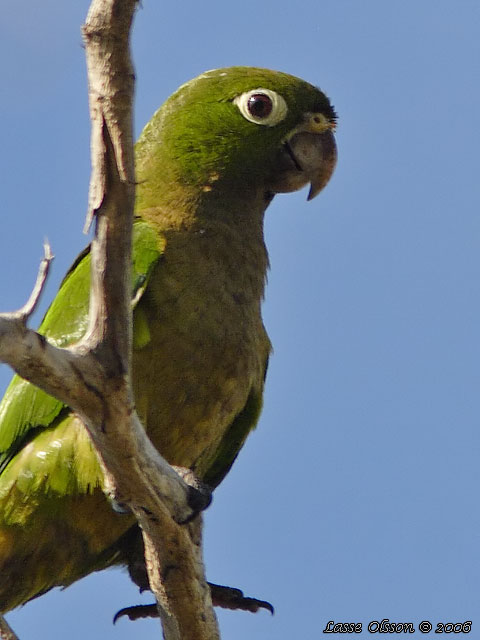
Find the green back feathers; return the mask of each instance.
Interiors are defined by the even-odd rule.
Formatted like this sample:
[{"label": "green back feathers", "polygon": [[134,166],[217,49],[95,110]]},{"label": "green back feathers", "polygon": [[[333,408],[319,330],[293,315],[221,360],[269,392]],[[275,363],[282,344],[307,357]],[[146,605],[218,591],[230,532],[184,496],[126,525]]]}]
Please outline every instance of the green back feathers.
[{"label": "green back feathers", "polygon": [[[42,429],[51,425],[65,408],[62,403],[15,374],[0,404],[0,474],[19,449]],[[58,293],[40,325],[39,332],[46,336],[50,342],[60,347],[65,347],[78,341],[84,334],[87,329],[90,280],[90,254],[87,248],[78,258],[63,280]],[[164,240],[145,222],[138,221],[134,224],[133,241],[132,297],[136,304],[146,287],[152,268],[164,250]],[[146,340],[143,329],[139,326],[142,343]]]}]

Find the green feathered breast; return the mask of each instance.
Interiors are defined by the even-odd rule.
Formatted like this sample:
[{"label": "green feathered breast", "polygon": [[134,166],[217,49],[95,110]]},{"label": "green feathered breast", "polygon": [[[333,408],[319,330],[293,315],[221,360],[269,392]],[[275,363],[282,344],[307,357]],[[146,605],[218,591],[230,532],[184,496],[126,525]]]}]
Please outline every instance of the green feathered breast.
[{"label": "green feathered breast", "polygon": [[[212,256],[187,252],[188,260],[177,256],[178,244],[188,243],[183,232],[161,234],[148,223],[138,220],[134,223],[133,247],[132,298],[134,302],[134,362],[135,393],[140,414],[154,443],[170,462],[192,467],[213,488],[224,478],[260,413],[264,372],[270,346],[261,326],[257,328],[261,339],[256,348],[255,360],[260,359],[262,385],[246,378],[247,384],[238,385],[236,380],[249,365],[242,362],[241,369],[231,376],[232,362],[226,358],[226,318],[219,309],[211,308],[211,332],[199,322],[199,309],[207,311],[210,300],[208,285],[204,284],[193,297],[179,290],[180,283],[187,279],[211,278]],[[135,522],[131,517],[115,513],[101,491],[103,478],[96,454],[84,427],[64,404],[15,375],[0,405],[0,567],[0,609],[7,610],[56,585],[66,585],[93,570],[127,560],[120,556],[115,543]],[[88,311],[90,255],[86,250],[72,266],[39,329],[52,343],[63,347],[78,341],[86,330]],[[244,346],[238,341],[230,353],[236,360]],[[220,287],[222,297],[228,294],[226,284]],[[170,234],[172,247],[166,248],[166,239]],[[241,398],[234,398],[240,387]],[[216,363],[224,361],[226,370]],[[225,401],[224,388],[230,397]],[[212,438],[212,427],[218,431]],[[163,319],[159,329],[157,318]],[[59,535],[64,543],[58,546]],[[29,580],[20,577],[26,572]]]}]

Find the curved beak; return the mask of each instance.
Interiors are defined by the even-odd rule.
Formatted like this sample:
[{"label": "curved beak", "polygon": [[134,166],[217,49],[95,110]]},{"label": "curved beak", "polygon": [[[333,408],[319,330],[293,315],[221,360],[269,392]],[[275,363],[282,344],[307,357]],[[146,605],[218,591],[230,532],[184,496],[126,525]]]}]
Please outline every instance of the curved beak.
[{"label": "curved beak", "polygon": [[327,131],[319,134],[304,132],[295,134],[287,144],[290,152],[295,161],[298,166],[299,171],[303,173],[306,182],[310,182],[310,188],[307,199],[309,201],[315,197],[326,185],[332,176],[337,160],[337,152],[335,139],[331,131]]},{"label": "curved beak", "polygon": [[[275,168],[275,175],[272,180],[271,189],[276,193],[296,191],[310,182],[310,188],[307,200],[311,200],[325,187],[332,175],[337,162],[337,149],[333,133],[334,125],[326,122],[325,118],[319,114],[307,114],[306,121],[290,134],[280,148]],[[319,122],[319,115],[324,119]]]}]

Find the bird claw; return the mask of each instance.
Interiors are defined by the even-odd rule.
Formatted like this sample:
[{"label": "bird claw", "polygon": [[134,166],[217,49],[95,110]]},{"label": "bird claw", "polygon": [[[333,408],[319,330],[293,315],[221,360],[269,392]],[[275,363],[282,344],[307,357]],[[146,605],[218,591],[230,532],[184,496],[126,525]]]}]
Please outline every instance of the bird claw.
[{"label": "bird claw", "polygon": [[[234,610],[241,610],[255,613],[261,609],[267,609],[273,616],[274,612],[274,608],[269,602],[249,597],[245,597],[243,593],[240,589],[208,583],[211,593],[212,602],[214,606]],[[120,609],[115,615],[113,621],[114,625],[120,617],[126,616],[132,621],[144,618],[156,618],[159,616],[156,603],[148,605],[140,605],[132,606]]]},{"label": "bird claw", "polygon": [[192,510],[192,514],[177,524],[187,524],[193,520],[197,515],[208,507],[212,501],[212,491],[210,487],[196,476],[193,471],[187,468],[173,465],[173,468],[189,487],[189,491],[187,497],[187,503]]},{"label": "bird claw", "polygon": [[143,618],[154,618],[159,616],[157,606],[156,604],[151,604],[149,605],[136,605],[120,609],[115,615],[113,619],[113,624],[115,624],[120,617],[126,616],[132,621]]},{"label": "bird claw", "polygon": [[211,591],[212,602],[214,606],[235,610],[241,610],[255,613],[260,609],[267,609],[273,616],[274,612],[274,608],[270,602],[249,597],[245,597],[243,593],[240,589],[208,583]]}]

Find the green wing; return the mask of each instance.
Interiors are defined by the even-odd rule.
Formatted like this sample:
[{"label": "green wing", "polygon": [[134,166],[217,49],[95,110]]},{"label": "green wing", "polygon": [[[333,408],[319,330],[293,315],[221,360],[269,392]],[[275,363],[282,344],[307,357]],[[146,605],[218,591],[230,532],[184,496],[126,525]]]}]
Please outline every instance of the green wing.
[{"label": "green wing", "polygon": [[[67,413],[68,409],[64,404],[15,374],[0,404],[0,474],[19,450],[42,430],[52,425],[54,421],[61,418],[62,412]],[[90,253],[88,247],[77,259],[62,282],[58,294],[48,310],[39,328],[39,332],[47,337],[50,342],[59,347],[65,347],[78,341],[84,334],[87,327],[90,279]],[[139,220],[134,223],[132,253],[132,299],[137,303],[146,287],[153,267],[164,251],[164,239],[145,222]],[[145,342],[145,334],[140,317],[134,332],[134,340],[138,345]]]}]

